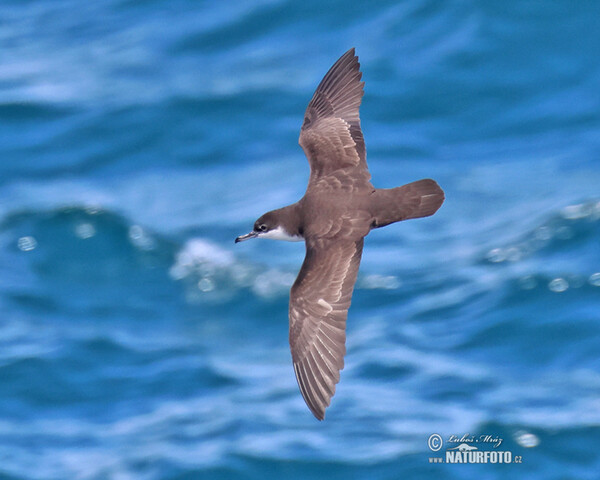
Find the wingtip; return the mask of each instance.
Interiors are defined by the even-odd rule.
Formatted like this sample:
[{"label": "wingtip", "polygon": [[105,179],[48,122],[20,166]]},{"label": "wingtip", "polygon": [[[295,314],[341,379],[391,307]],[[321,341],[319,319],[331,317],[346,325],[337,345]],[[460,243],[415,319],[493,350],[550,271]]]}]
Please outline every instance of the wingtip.
[{"label": "wingtip", "polygon": [[356,62],[359,66],[360,68],[359,58],[357,54],[356,55],[356,51],[355,47],[351,47],[351,48],[347,50],[344,54],[340,56],[336,62],[337,63],[342,63],[351,59]]},{"label": "wingtip", "polygon": [[312,99],[307,108],[307,113],[302,127],[303,131],[307,124],[306,119],[313,120],[309,114],[312,108],[314,115],[324,117],[333,114],[347,121],[359,122],[359,108],[364,92],[364,82],[362,78],[361,66],[353,46],[341,56],[332,66],[325,75],[317,87]]},{"label": "wingtip", "polygon": [[313,410],[313,409],[309,407],[311,411],[311,412],[317,420],[322,421],[325,419],[325,410],[321,411]]},{"label": "wingtip", "polygon": [[353,57],[359,65],[360,66],[358,54],[357,56],[355,47],[351,47],[344,55],[344,56]]}]

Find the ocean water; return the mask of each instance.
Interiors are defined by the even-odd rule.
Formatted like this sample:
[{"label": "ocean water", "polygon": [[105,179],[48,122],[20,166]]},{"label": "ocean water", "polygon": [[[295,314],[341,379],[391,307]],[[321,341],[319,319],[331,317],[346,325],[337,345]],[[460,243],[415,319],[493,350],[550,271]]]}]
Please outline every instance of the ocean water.
[{"label": "ocean water", "polygon": [[[600,33],[600,3],[589,1],[332,1],[148,1],[1,0],[0,5],[0,479],[378,479],[427,478],[596,479],[600,471]],[[389,226],[369,234],[348,321],[346,368],[324,423],[314,420],[296,386],[287,341],[287,293],[303,260],[304,246],[257,240],[234,246],[234,237],[248,231],[261,213],[298,200],[305,188],[309,168],[297,140],[302,114],[317,84],[334,61],[351,46],[356,47],[366,84],[361,116],[374,186],[391,187],[431,176],[446,190],[446,202],[434,217]],[[523,463],[462,465],[429,462],[454,446],[449,436],[490,435]],[[431,435],[439,433],[445,444],[437,454],[429,448]]]}]

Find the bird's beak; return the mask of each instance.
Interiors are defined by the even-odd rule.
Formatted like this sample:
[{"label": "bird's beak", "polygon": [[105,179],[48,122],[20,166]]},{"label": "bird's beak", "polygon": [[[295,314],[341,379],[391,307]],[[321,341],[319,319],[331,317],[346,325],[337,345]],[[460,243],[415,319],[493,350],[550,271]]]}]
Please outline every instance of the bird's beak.
[{"label": "bird's beak", "polygon": [[250,233],[240,236],[239,236],[235,239],[235,243],[236,243],[247,240],[253,238],[257,237],[258,235],[256,232],[252,231]]}]

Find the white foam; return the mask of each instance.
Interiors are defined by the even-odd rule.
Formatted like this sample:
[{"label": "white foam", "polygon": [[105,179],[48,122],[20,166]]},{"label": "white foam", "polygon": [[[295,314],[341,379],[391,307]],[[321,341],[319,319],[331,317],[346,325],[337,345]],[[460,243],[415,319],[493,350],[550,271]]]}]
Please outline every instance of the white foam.
[{"label": "white foam", "polygon": [[204,239],[195,238],[188,241],[177,255],[174,265],[170,268],[170,276],[175,279],[181,279],[196,271],[203,265],[209,269],[227,267],[231,267],[235,260],[233,254],[214,243]]}]

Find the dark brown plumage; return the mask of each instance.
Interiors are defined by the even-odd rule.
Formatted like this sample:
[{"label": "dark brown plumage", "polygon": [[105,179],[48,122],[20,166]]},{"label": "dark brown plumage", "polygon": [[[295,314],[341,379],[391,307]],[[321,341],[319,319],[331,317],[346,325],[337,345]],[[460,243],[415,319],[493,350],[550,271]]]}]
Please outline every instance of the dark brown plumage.
[{"label": "dark brown plumage", "polygon": [[346,319],[360,263],[364,239],[369,231],[398,221],[433,215],[444,201],[444,193],[435,181],[428,179],[391,189],[375,189],[371,183],[366,161],[366,149],[360,125],[359,109],[364,91],[358,59],[351,48],[334,64],[318,86],[306,110],[299,141],[309,161],[311,172],[306,193],[297,203],[265,214],[257,220],[251,233],[237,238],[236,242],[260,236],[278,239],[305,239],[306,257],[290,293],[289,316],[290,325],[289,338],[294,369],[300,390],[310,410],[321,421],[333,395],[344,364]]}]

